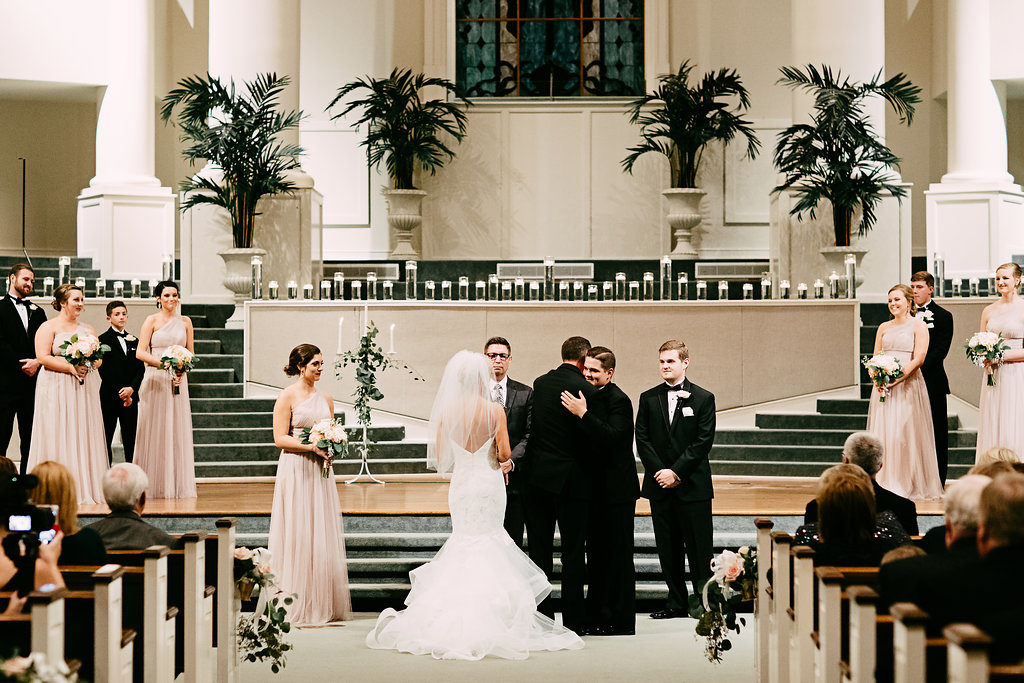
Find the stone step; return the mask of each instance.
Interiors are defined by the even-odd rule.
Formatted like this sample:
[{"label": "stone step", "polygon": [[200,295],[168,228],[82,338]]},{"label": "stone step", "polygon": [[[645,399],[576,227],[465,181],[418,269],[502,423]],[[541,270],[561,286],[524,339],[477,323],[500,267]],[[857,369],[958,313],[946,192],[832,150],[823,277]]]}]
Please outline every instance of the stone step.
[{"label": "stone step", "polygon": [[200,360],[200,367],[203,369],[217,369],[230,368],[236,371],[241,367],[244,360],[244,356],[239,354],[197,354]]},{"label": "stone step", "polygon": [[[433,559],[434,553],[423,553],[415,556],[406,555],[389,557],[373,558],[347,557],[347,569],[351,581],[361,582],[369,580],[407,577],[408,573]],[[633,558],[637,578],[653,582],[661,576],[660,563],[656,557]],[[560,558],[556,556],[553,563],[553,576],[561,577],[562,565]]]},{"label": "stone step", "polygon": [[190,404],[193,414],[200,413],[243,413],[262,412],[271,413],[276,399],[272,398],[198,398],[190,394]]},{"label": "stone step", "polygon": [[[57,270],[59,266],[59,257],[55,256],[32,256],[32,265],[34,270],[45,269],[52,269]],[[80,257],[67,254],[71,259],[71,269],[92,269],[93,265],[91,257]],[[0,268],[4,269],[8,269],[17,263],[25,263],[24,256],[0,256]]]},{"label": "stone step", "polygon": [[214,340],[194,339],[194,349],[195,353],[201,356],[209,354],[219,354],[223,353],[220,340]]},{"label": "stone step", "polygon": [[[195,427],[195,416],[193,416],[193,437],[195,445],[238,444],[260,445],[273,443],[273,431],[270,420],[270,416],[266,415],[266,421],[255,427]],[[382,445],[387,444],[393,447],[405,447],[412,456],[425,454],[425,443],[403,441],[404,428],[400,426],[380,426],[367,428],[367,438],[370,443]],[[351,447],[356,447],[362,440],[362,428],[355,426],[346,427]]]},{"label": "stone step", "polygon": [[201,341],[215,341],[220,342],[221,353],[238,354],[244,353],[244,331],[240,329],[208,328],[194,328],[194,337],[197,344]]},{"label": "stone step", "polygon": [[233,368],[213,368],[203,367],[202,359],[200,359],[199,366],[188,373],[188,380],[190,387],[199,384],[231,384],[235,383],[235,372]]},{"label": "stone step", "polygon": [[[231,463],[240,462],[261,463],[269,461],[276,461],[282,452],[272,443],[195,443],[194,448],[196,462],[215,463]],[[368,444],[370,460],[391,463],[401,461],[417,462],[422,465],[425,461],[426,453],[426,445],[421,443],[393,442],[372,442]],[[352,444],[344,461],[357,461],[359,457],[358,450]]]},{"label": "stone step", "polygon": [[242,398],[244,389],[243,383],[233,383],[189,384],[189,397],[193,396],[199,398]]},{"label": "stone step", "polygon": [[[711,459],[712,475],[774,476],[783,477],[818,477],[827,468],[837,463],[836,459],[828,463],[806,462],[762,461],[754,463],[739,461],[716,460]],[[954,479],[964,475],[973,465],[973,459],[970,464],[950,464],[948,470],[948,479]]]},{"label": "stone step", "polygon": [[[819,462],[829,464],[838,464],[842,448],[832,447],[797,445],[785,445],[767,446],[758,444],[748,445],[716,445],[711,449],[710,460],[747,462],[751,467],[757,467],[762,461],[777,462]],[[975,460],[975,447],[970,447],[949,448],[948,455],[950,463],[966,464],[973,465]]]},{"label": "stone step", "polygon": [[[755,418],[755,423],[757,427],[769,429],[844,429],[852,431],[863,430],[867,427],[867,415],[854,415],[803,413],[758,413]],[[957,430],[959,426],[959,417],[955,415],[948,415],[948,425],[950,430]]]},{"label": "stone step", "polygon": [[192,322],[194,329],[200,329],[205,328],[209,326],[209,321],[207,316],[198,314],[188,314],[187,316]]},{"label": "stone step", "polygon": [[816,402],[816,409],[818,413],[825,414],[856,415],[867,415],[868,411],[869,403],[868,399],[818,399]]},{"label": "stone step", "polygon": [[[715,445],[739,444],[744,445],[779,445],[830,446],[840,449],[852,430],[805,429],[719,429],[715,436]],[[949,447],[975,447],[977,434],[972,430],[950,430],[949,435]]]}]

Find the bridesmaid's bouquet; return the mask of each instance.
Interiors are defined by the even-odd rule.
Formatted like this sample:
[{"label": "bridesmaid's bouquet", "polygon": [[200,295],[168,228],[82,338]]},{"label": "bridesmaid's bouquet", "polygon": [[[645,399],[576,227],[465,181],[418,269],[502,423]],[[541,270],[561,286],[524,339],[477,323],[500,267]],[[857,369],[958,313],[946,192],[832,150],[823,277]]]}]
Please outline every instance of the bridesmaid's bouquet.
[{"label": "bridesmaid's bouquet", "polygon": [[324,462],[322,469],[322,478],[330,477],[333,459],[344,457],[347,451],[348,437],[341,418],[321,420],[311,427],[303,428],[300,439],[301,443],[314,445],[328,453],[328,457]]},{"label": "bridesmaid's bouquet", "polygon": [[[161,367],[173,375],[179,377],[192,370],[198,361],[194,354],[184,347],[179,345],[172,345],[165,350],[163,355],[160,359]],[[180,392],[180,386],[176,385],[172,385],[172,394],[177,396]]]},{"label": "bridesmaid's bouquet", "polygon": [[[106,352],[110,351],[110,347],[100,342],[98,338],[92,335],[80,335],[76,333],[59,346],[63,358],[75,368],[84,366],[91,370],[95,367],[96,362],[100,360]],[[84,385],[84,378],[78,377],[79,385]]]},{"label": "bridesmaid's bouquet", "polygon": [[889,390],[887,385],[903,377],[905,373],[900,360],[892,355],[884,354],[877,354],[870,357],[865,356],[862,361],[863,366],[867,369],[874,385],[879,389],[879,402],[885,402]]},{"label": "bridesmaid's bouquet", "polygon": [[1001,362],[1004,354],[1010,348],[1001,333],[991,332],[978,332],[971,337],[964,346],[967,358],[976,366],[985,368],[988,386],[995,386],[994,369],[991,364],[986,366],[984,361],[988,360],[997,365]]}]

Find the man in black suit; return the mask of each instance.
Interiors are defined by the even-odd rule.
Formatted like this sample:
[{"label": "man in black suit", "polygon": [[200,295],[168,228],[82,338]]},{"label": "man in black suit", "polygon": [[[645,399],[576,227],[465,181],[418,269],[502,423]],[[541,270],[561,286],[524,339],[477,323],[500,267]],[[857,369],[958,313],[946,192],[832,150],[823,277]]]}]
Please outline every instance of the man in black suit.
[{"label": "man in black suit", "polygon": [[110,328],[98,337],[100,341],[112,350],[104,356],[104,361],[98,370],[101,377],[100,397],[108,455],[108,464],[112,464],[112,440],[119,420],[125,460],[130,464],[133,459],[138,413],[138,398],[145,367],[136,357],[138,339],[125,331],[128,313],[126,305],[120,300],[107,303],[106,312]]},{"label": "man in black suit", "polygon": [[713,492],[709,456],[714,441],[716,420],[714,395],[686,379],[685,372],[689,362],[688,350],[682,342],[670,339],[659,348],[659,363],[663,383],[644,392],[639,399],[635,431],[638,454],[645,468],[642,495],[650,500],[656,545],[662,570],[669,592],[665,608],[652,614],[657,619],[684,617],[688,615],[688,594],[684,579],[684,553],[688,563],[694,592],[698,595],[704,583],[711,576],[710,563],[713,548],[712,509]]},{"label": "man in black suit", "polygon": [[2,384],[0,395],[0,442],[5,455],[13,434],[14,422],[17,417],[21,451],[20,472],[26,474],[31,437],[36,377],[39,368],[34,343],[35,334],[47,318],[42,309],[28,299],[34,288],[34,272],[30,264],[18,263],[10,269],[8,277],[8,293],[0,302],[0,377]]},{"label": "man in black suit", "polygon": [[506,477],[506,489],[507,499],[504,522],[504,528],[519,548],[523,547],[525,523],[522,497],[524,456],[530,432],[530,419],[533,391],[530,387],[508,377],[511,355],[510,343],[504,337],[491,337],[485,345],[485,355],[490,359],[494,376],[491,386],[492,399],[502,405],[505,411],[511,450],[510,459],[500,465]]},{"label": "man in black suit", "polygon": [[589,403],[583,396],[562,392],[562,404],[580,419],[591,440],[590,445],[598,470],[594,479],[594,491],[589,513],[587,544],[588,589],[586,598],[588,633],[592,635],[634,635],[635,629],[634,519],[636,502],[640,493],[633,447],[633,413],[630,398],[612,381],[616,363],[614,353],[606,347],[594,347],[588,352],[584,368],[585,379],[599,389],[596,395]]},{"label": "man in black suit", "polygon": [[[586,354],[591,348],[589,341],[581,337],[570,337],[561,346],[561,365],[536,379],[533,386],[533,403],[530,433],[526,451],[527,477],[524,500],[530,559],[552,579],[555,523],[560,531],[562,570],[561,582],[563,625],[579,634],[586,626],[584,586],[586,580],[585,563],[585,547],[588,504],[593,494],[594,465],[589,441],[580,420],[562,406],[561,397],[563,391],[589,399],[598,391],[585,380],[582,371]],[[549,597],[538,608],[551,618],[555,614]]]},{"label": "man in black suit", "polygon": [[991,478],[981,475],[966,475],[953,482],[942,497],[945,519],[944,527],[945,535],[945,551],[883,564],[880,569],[880,601],[887,606],[895,602],[912,602],[926,611],[933,609],[935,602],[944,600],[952,576],[966,565],[975,562],[978,558],[976,537],[980,518],[980,500],[983,489],[991,482]]},{"label": "man in black suit", "polygon": [[934,277],[926,271],[918,271],[912,275],[910,284],[914,301],[918,308],[917,317],[921,317],[927,324],[929,336],[929,346],[921,370],[929,398],[935,439],[937,462],[941,481],[944,485],[947,476],[948,454],[948,431],[947,396],[950,392],[948,379],[944,369],[943,363],[951,344],[953,333],[953,321],[951,313],[934,302],[931,297],[934,290]]},{"label": "man in black suit", "polygon": [[[878,438],[867,432],[855,432],[846,439],[842,452],[842,463],[856,465],[865,471],[871,478],[875,495],[877,512],[891,511],[909,535],[917,535],[919,531],[915,502],[903,497],[884,488],[877,483],[875,476],[882,466],[884,457],[883,445]],[[818,502],[813,498],[806,506],[804,524],[818,524]]]}]

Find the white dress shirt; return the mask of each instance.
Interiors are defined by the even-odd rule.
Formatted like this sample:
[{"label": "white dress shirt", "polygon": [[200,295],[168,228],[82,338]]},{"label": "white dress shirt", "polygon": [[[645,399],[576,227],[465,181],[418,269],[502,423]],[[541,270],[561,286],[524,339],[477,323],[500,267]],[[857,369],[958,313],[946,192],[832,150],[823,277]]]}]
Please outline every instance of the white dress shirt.
[{"label": "white dress shirt", "polygon": [[[672,424],[676,411],[676,405],[684,393],[683,389],[675,390],[670,389],[667,393],[668,401],[668,410],[669,424]],[[673,384],[665,383],[669,387],[676,386]],[[685,379],[681,379],[679,384],[683,383]]]},{"label": "white dress shirt", "polygon": [[125,330],[118,330],[111,326],[111,329],[117,333],[119,342],[122,349],[126,357],[127,355],[127,343],[123,335]]},{"label": "white dress shirt", "polygon": [[490,384],[491,398],[493,401],[495,398],[495,387],[501,387],[501,403],[503,406],[507,406],[508,400],[508,392],[507,390],[508,378],[507,373],[499,383],[492,380]]},{"label": "white dress shirt", "polygon": [[13,295],[9,295],[20,318],[26,331],[27,331],[29,323],[29,311],[28,307],[18,303],[21,299]]}]

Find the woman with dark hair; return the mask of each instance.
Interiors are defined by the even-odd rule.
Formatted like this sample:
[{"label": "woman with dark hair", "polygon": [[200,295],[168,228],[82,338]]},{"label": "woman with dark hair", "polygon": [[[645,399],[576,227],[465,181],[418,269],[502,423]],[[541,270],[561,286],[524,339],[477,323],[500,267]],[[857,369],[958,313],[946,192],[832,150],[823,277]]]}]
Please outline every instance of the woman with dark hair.
[{"label": "woman with dark hair", "polygon": [[[178,344],[194,354],[194,333],[191,319],[180,314],[178,285],[171,281],[164,281],[157,284],[154,292],[159,310],[146,318],[141,330],[136,357],[148,365],[139,392],[139,406],[135,461],[147,474],[149,481],[148,498],[193,498],[196,494],[192,424],[187,380],[185,375],[177,375],[161,367],[160,360],[167,348]],[[173,393],[173,386],[179,386],[179,393]]]},{"label": "woman with dark hair", "polygon": [[320,349],[310,344],[300,344],[291,351],[284,374],[298,379],[282,391],[275,403],[273,415],[274,444],[282,449],[277,470],[268,545],[272,571],[283,593],[298,595],[288,610],[291,621],[300,624],[321,624],[351,618],[351,607],[339,499],[333,470],[328,477],[322,476],[324,462],[331,463],[329,454],[313,445],[300,443],[302,428],[311,427],[320,421],[334,419],[334,405],[332,396],[316,389],[324,365]]},{"label": "woman with dark hair", "polygon": [[[84,293],[80,287],[65,283],[56,288],[52,305],[60,314],[41,325],[35,336],[36,355],[41,367],[35,391],[34,417],[28,464],[30,470],[43,461],[55,461],[67,467],[77,485],[79,503],[103,504],[102,478],[107,468],[106,450],[99,393],[100,381],[99,375],[84,365],[75,366],[65,360],[60,347],[76,335],[79,340],[88,335],[96,339],[94,328],[79,321],[84,305]],[[102,361],[96,361],[95,370]]]}]

